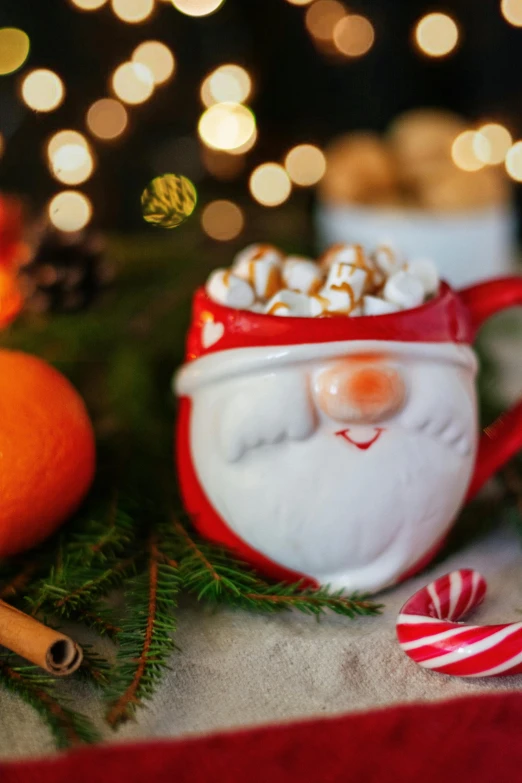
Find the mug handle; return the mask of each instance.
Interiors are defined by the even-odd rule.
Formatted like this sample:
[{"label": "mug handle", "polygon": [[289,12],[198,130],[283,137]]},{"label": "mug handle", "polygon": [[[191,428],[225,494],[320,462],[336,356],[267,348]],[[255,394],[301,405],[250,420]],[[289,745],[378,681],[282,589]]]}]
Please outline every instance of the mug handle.
[{"label": "mug handle", "polygon": [[[468,491],[467,500],[471,500],[485,483],[490,478],[522,448],[522,400],[502,415],[493,423],[484,429],[480,440],[474,473]],[[507,277],[491,280],[468,287],[459,291],[459,295],[469,312],[474,332],[478,330],[483,323],[496,313],[517,305],[522,305],[522,277]]]}]

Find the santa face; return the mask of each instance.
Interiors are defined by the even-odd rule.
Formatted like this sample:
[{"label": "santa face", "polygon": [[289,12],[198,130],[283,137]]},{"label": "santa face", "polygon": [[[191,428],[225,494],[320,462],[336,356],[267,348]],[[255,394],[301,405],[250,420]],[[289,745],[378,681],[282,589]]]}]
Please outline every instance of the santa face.
[{"label": "santa face", "polygon": [[397,354],[388,353],[386,344],[373,344],[371,349],[325,359],[304,360],[304,354],[289,365],[275,366],[268,361],[265,367],[242,375],[231,373],[214,381],[199,383],[191,392],[190,448],[195,471],[211,505],[239,538],[274,562],[336,588],[374,591],[394,582],[433,548],[445,533],[463,501],[474,465],[477,431],[474,383],[475,361],[470,348],[450,346],[448,356],[419,343],[410,352],[405,344]]}]

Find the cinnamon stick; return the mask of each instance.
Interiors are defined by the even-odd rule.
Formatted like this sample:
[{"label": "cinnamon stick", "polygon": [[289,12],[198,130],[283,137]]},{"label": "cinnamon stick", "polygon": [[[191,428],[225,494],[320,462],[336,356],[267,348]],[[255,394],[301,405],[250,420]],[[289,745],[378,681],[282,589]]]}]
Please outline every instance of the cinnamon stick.
[{"label": "cinnamon stick", "polygon": [[0,644],[8,649],[52,674],[59,676],[66,676],[77,670],[81,663],[83,655],[81,648],[70,638],[48,627],[26,614],[0,600]]}]

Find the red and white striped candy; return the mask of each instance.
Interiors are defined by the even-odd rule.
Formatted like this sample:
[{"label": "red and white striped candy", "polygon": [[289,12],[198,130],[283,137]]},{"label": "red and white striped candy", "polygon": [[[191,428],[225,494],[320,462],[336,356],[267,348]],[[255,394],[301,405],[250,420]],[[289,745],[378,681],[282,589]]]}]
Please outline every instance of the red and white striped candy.
[{"label": "red and white striped candy", "polygon": [[485,596],[487,587],[485,580],[477,571],[462,569],[439,578],[412,596],[402,608],[397,621],[397,635],[400,646],[410,658],[421,666],[438,672],[461,677],[483,677],[522,673],[522,626],[520,622],[500,625],[478,626],[455,622],[481,603]]}]

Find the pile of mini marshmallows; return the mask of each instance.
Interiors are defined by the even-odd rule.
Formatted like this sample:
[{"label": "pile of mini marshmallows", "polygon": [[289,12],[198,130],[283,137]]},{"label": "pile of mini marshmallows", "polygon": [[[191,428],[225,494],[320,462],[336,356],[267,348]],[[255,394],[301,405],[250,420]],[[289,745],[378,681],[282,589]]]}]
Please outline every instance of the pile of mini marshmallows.
[{"label": "pile of mini marshmallows", "polygon": [[372,255],[366,255],[360,245],[336,245],[327,250],[318,261],[299,256],[286,256],[276,247],[264,244],[255,244],[247,247],[237,255],[230,269],[217,269],[209,277],[206,286],[207,295],[216,302],[234,308],[276,316],[312,317],[385,315],[419,306],[438,292],[440,280],[437,269],[431,261],[423,259],[406,263],[390,246],[381,245]]}]

